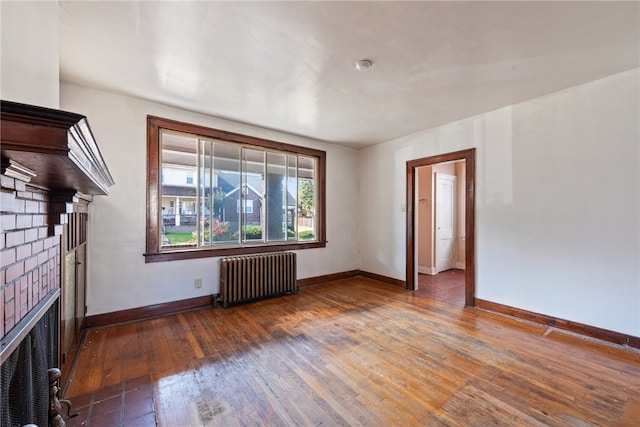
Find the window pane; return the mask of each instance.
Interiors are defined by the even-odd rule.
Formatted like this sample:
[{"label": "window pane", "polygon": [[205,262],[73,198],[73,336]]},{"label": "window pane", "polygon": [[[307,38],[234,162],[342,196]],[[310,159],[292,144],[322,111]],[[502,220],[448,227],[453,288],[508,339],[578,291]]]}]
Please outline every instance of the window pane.
[{"label": "window pane", "polygon": [[210,225],[212,209],[212,163],[212,145],[210,141],[204,140],[200,140],[199,163],[199,172],[198,176],[200,200],[198,209],[199,211],[199,241],[200,245],[211,245],[211,240]]},{"label": "window pane", "polygon": [[[240,213],[241,219],[241,240],[246,242],[259,241],[263,241],[264,237],[264,211],[263,207],[264,187],[265,163],[265,152],[261,150],[248,149],[244,148],[242,151],[242,177],[240,186],[236,197],[240,197],[241,202],[239,206],[244,206],[243,212]],[[238,206],[234,200],[235,206]],[[246,208],[250,205],[250,209]]]},{"label": "window pane", "polygon": [[297,200],[298,196],[297,175],[297,156],[293,155],[288,155],[287,158],[287,205],[287,240],[297,240]]},{"label": "window pane", "polygon": [[316,239],[315,207],[316,207],[315,159],[310,157],[298,156],[298,240],[312,240]]},{"label": "window pane", "polygon": [[[164,131],[161,135],[161,143],[162,147],[161,156],[162,181],[161,188],[161,246],[195,246],[197,239],[197,187],[193,180],[194,173],[197,169],[197,138],[191,135],[169,132]],[[191,175],[191,182],[187,179]]]},{"label": "window pane", "polygon": [[212,145],[213,170],[212,185],[212,202],[213,209],[211,215],[212,219],[208,226],[211,237],[211,244],[235,244],[239,243],[240,214],[236,208],[241,183],[240,176],[240,147],[235,144],[231,144],[214,141]]},{"label": "window pane", "polygon": [[287,204],[286,177],[286,155],[272,152],[268,152],[267,155],[266,200],[267,204],[266,210],[267,226],[267,241],[281,241],[286,239],[286,208]]}]

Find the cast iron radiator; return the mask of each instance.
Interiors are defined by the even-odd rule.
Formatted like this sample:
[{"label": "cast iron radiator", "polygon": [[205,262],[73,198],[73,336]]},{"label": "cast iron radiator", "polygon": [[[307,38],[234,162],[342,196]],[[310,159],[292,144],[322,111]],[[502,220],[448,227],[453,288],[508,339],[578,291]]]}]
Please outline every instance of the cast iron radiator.
[{"label": "cast iron radiator", "polygon": [[298,286],[296,280],[296,254],[291,252],[277,252],[265,254],[229,257],[221,258],[220,263],[220,295],[221,303],[225,308],[232,304],[281,295],[298,293]]}]

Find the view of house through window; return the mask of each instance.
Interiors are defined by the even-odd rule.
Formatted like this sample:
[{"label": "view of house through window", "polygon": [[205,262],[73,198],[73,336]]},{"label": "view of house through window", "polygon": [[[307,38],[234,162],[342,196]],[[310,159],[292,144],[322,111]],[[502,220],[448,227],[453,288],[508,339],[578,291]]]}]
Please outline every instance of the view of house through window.
[{"label": "view of house through window", "polygon": [[260,147],[191,134],[162,129],[159,136],[160,140],[161,185],[159,198],[161,219],[160,248],[235,246],[257,243],[293,243],[317,240],[318,233],[316,220],[317,192],[317,157]]}]

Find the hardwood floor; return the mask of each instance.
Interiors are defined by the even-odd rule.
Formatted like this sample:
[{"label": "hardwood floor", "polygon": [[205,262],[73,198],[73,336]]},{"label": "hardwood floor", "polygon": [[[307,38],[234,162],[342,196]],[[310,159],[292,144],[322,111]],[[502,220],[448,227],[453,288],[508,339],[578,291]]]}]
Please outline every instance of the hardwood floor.
[{"label": "hardwood floor", "polygon": [[460,307],[464,307],[465,303],[465,274],[464,270],[457,269],[454,269],[441,272],[435,275],[418,274],[418,289],[415,293],[422,294],[426,297],[431,299]]},{"label": "hardwood floor", "polygon": [[310,425],[366,425],[370,426],[447,425],[483,426],[488,425],[637,425],[640,412],[640,353],[479,310],[454,307],[410,292],[361,278],[304,288],[299,294],[226,309],[206,308],[164,317],[92,330],[87,334],[66,396],[81,395],[143,376],[150,375],[158,426]]}]

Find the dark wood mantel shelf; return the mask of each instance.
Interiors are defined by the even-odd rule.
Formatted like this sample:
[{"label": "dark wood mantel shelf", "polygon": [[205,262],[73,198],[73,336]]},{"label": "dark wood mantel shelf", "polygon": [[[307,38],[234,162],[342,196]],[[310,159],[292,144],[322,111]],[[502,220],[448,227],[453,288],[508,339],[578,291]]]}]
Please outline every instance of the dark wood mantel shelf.
[{"label": "dark wood mantel shelf", "polygon": [[0,107],[1,122],[0,133],[0,148],[2,160],[2,174],[18,177],[32,184],[54,191],[73,191],[88,195],[106,195],[114,182],[97,145],[85,116],[64,111],[17,103],[3,100]]}]

